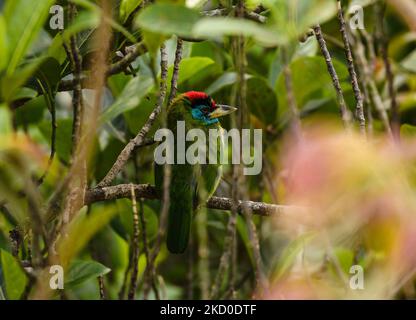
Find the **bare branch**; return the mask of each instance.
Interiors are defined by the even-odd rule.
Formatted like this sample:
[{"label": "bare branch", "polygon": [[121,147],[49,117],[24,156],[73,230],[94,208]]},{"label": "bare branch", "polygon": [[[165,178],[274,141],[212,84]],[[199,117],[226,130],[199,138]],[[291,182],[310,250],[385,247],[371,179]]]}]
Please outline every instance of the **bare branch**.
[{"label": "bare branch", "polygon": [[[106,77],[110,77],[112,75],[117,74],[126,70],[131,64],[133,62],[141,55],[147,51],[147,49],[143,43],[139,43],[135,45],[127,48],[128,53],[121,59],[115,63],[110,65],[106,71]],[[76,84],[76,78],[68,80],[62,80],[59,84],[58,91],[68,91],[72,90]],[[94,83],[88,80],[88,76],[84,74],[80,76],[81,81],[83,87],[90,88],[94,87]]]},{"label": "bare branch", "polygon": [[183,44],[183,40],[179,38],[177,40],[177,46],[175,55],[175,59],[173,69],[170,92],[167,105],[169,106],[172,102],[176,95],[177,91],[177,85],[179,73],[179,65],[182,59]]},{"label": "bare branch", "polygon": [[[152,254],[150,256],[150,260],[146,269],[147,280],[144,287],[144,294],[146,297],[150,289],[150,285],[156,277],[156,270],[154,266],[155,261],[159,253],[160,249],[166,230],[168,218],[168,213],[170,205],[170,194],[171,174],[172,170],[170,164],[165,164],[163,168],[163,185],[162,206],[160,214],[158,235],[156,241]],[[162,45],[160,49],[161,61],[160,60],[161,74],[160,85],[158,97],[158,107],[162,108],[165,100],[167,85],[168,63],[168,57],[165,45]],[[164,115],[164,125],[166,125],[166,112]]]},{"label": "bare branch", "polygon": [[360,129],[361,134],[366,135],[366,128],[364,110],[363,97],[361,93],[357,76],[355,69],[353,58],[347,32],[346,22],[345,22],[343,10],[341,0],[337,0],[338,10],[338,18],[340,25],[340,30],[342,37],[344,45],[344,49],[347,61],[349,74],[350,74],[352,86],[356,102],[356,106],[355,115],[359,123]]},{"label": "bare branch", "polygon": [[365,49],[363,44],[358,34],[356,37],[356,41],[353,37],[354,43],[355,51],[358,64],[361,67],[362,71],[363,82],[366,84],[368,91],[375,108],[378,113],[381,120],[388,134],[392,137],[392,132],[388,115],[374,79],[372,77],[372,71],[370,70],[369,63],[365,54]]},{"label": "bare branch", "polygon": [[390,99],[391,119],[391,126],[393,135],[395,139],[400,140],[400,121],[399,106],[397,102],[396,93],[394,86],[394,75],[391,64],[388,54],[388,47],[389,45],[387,37],[385,33],[384,23],[385,11],[385,3],[377,3],[375,6],[377,20],[376,37],[379,44],[380,52],[384,62],[386,77]]},{"label": "bare branch", "polygon": [[147,52],[147,49],[143,43],[139,43],[135,45],[127,48],[128,53],[120,60],[109,67],[106,74],[107,76],[108,77],[115,74],[122,72],[128,68],[132,62],[133,62],[141,55],[146,52]]},{"label": "bare branch", "polygon": [[314,28],[315,35],[322,53],[325,59],[329,73],[336,91],[338,103],[339,105],[342,119],[346,128],[350,128],[351,124],[351,113],[348,108],[345,101],[340,82],[338,75],[335,68],[333,64],[331,55],[327,47],[326,42],[322,34],[322,31],[320,25],[316,25]]},{"label": "bare branch", "polygon": [[[202,14],[209,17],[220,16],[226,16],[233,10],[231,9],[235,9],[235,6],[234,6],[230,8],[220,8],[207,11],[203,11]],[[258,13],[253,11],[253,12],[245,10],[244,13],[244,17],[250,20],[261,23],[265,23],[267,18]]]},{"label": "bare branch", "polygon": [[291,113],[291,126],[294,134],[297,139],[300,139],[302,134],[301,131],[301,123],[300,119],[299,112],[296,101],[293,88],[292,75],[291,70],[289,64],[289,59],[287,55],[286,48],[282,48],[281,50],[284,62],[284,68],[283,72],[285,81],[286,95],[287,102]]},{"label": "bare branch", "polygon": [[139,248],[139,215],[137,207],[136,197],[133,185],[131,185],[131,198],[132,202],[133,220],[133,237],[131,242],[132,258],[132,270],[130,286],[128,296],[128,300],[134,300],[137,287],[138,270]]},{"label": "bare branch", "polygon": [[[121,185],[99,188],[94,188],[87,191],[85,198],[85,205],[103,201],[115,200],[124,198],[131,199],[131,184],[119,184]],[[294,206],[277,205],[251,201],[243,201],[239,200],[237,204],[237,211],[241,214],[243,205],[250,209],[254,214],[262,216],[270,216],[281,215],[290,211],[297,210],[302,210],[302,208]],[[206,208],[230,211],[233,205],[233,200],[229,198],[219,197],[213,197],[207,201]],[[138,185],[134,185],[134,189],[136,197],[148,199],[159,199],[159,198],[154,187],[148,184],[140,184]]]},{"label": "bare branch", "polygon": [[[83,111],[82,84],[81,78],[82,68],[82,56],[80,53],[77,43],[77,39],[76,35],[70,37],[70,46],[67,53],[68,57],[71,62],[73,70],[74,79],[73,94],[73,115],[72,138],[72,153],[74,154],[77,150],[81,134]],[[77,9],[75,4],[69,1],[69,21],[74,21]]]},{"label": "bare branch", "polygon": [[110,185],[120,171],[121,171],[125,164],[129,159],[133,151],[137,146],[141,146],[145,141],[145,137],[148,133],[156,120],[162,109],[164,98],[166,94],[166,83],[163,91],[161,91],[159,100],[155,108],[149,117],[147,121],[140,131],[137,136],[128,143],[121,152],[112,167],[106,175],[102,180],[97,186],[100,187],[104,187]]}]

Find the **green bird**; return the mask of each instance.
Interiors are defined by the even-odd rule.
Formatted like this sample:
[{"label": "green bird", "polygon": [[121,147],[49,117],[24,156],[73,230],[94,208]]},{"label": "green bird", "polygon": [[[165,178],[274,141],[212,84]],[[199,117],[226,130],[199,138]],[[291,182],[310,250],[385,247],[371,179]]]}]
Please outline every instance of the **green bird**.
[{"label": "green bird", "polygon": [[[222,133],[223,131],[218,118],[236,111],[238,108],[216,104],[214,100],[204,92],[190,91],[178,96],[169,107],[167,113],[167,129],[171,130],[174,136],[175,146],[174,154],[175,160],[171,167],[170,202],[168,217],[167,240],[167,248],[172,253],[179,254],[185,251],[189,240],[192,217],[193,213],[197,210],[199,205],[205,203],[216,191],[222,176],[222,166],[217,156],[217,164],[209,164],[209,148],[206,152],[206,164],[190,164],[186,161],[178,161],[178,150],[177,131],[178,121],[184,123],[186,132],[192,129],[201,129],[205,134],[207,144],[209,140],[209,129],[217,129],[220,137],[217,141],[217,150],[213,150],[218,156],[223,145]],[[155,164],[155,182],[157,191],[161,196],[163,192],[163,165]],[[186,151],[193,141],[183,141]]]}]

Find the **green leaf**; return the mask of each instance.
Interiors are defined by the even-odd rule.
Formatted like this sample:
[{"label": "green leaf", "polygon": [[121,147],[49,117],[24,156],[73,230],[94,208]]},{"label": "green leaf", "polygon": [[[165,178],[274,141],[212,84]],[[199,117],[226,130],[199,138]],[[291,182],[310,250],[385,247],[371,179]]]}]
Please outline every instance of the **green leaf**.
[{"label": "green leaf", "polygon": [[7,28],[5,20],[3,15],[0,14],[0,71],[1,71],[6,67],[8,60],[8,45],[7,32]]},{"label": "green leaf", "polygon": [[287,273],[292,266],[295,260],[298,255],[308,242],[312,240],[315,235],[310,233],[307,233],[297,238],[290,243],[283,251],[280,257],[279,256],[279,261],[275,273],[276,277],[275,280],[277,281]]},{"label": "green leaf", "polygon": [[266,125],[273,124],[276,122],[278,108],[277,99],[273,89],[268,84],[267,80],[260,77],[252,77],[247,80],[247,104],[250,108],[251,113],[254,115]]},{"label": "green leaf", "polygon": [[236,225],[238,233],[240,236],[245,248],[248,255],[253,268],[255,268],[255,261],[253,255],[253,251],[251,250],[249,234],[248,233],[248,228],[246,222],[242,216],[238,214],[237,219],[237,225]]},{"label": "green leaf", "polygon": [[210,95],[211,95],[226,87],[235,83],[236,83],[237,79],[237,73],[235,72],[227,72],[223,74],[206,89],[205,92]]},{"label": "green leaf", "polygon": [[[71,155],[72,141],[72,119],[60,119],[57,121],[56,140],[56,151],[61,160],[65,162],[65,163],[69,163]],[[50,141],[51,134],[52,130],[50,121],[45,121],[40,124],[39,127],[42,133],[47,140]]]},{"label": "green leaf", "polygon": [[415,50],[407,56],[401,63],[402,67],[409,71],[413,73],[416,73],[416,50]]},{"label": "green leaf", "polygon": [[[133,217],[131,200],[125,199],[117,200],[116,204],[118,209],[119,215],[119,221],[123,230],[125,234],[120,233],[121,230],[117,230],[124,238],[127,234],[131,239],[133,235]],[[158,231],[158,226],[159,224],[157,215],[155,211],[151,207],[144,203],[143,206],[144,216],[146,223],[146,227],[147,237],[148,241],[152,241],[156,238]],[[139,224],[140,232],[142,232],[142,223]],[[139,210],[139,204],[137,204],[138,208]]]},{"label": "green leaf", "polygon": [[[138,107],[131,110],[125,113],[124,114],[124,118],[127,123],[129,129],[132,134],[136,135],[146,122],[148,118],[154,109],[157,102],[156,94],[151,93],[143,99]],[[158,126],[157,122],[151,130],[147,136],[152,136],[152,133]]]},{"label": "green leaf", "polygon": [[195,36],[197,37],[216,38],[224,36],[239,36],[237,35],[252,37],[260,43],[266,46],[273,46],[286,43],[286,38],[272,29],[263,25],[261,25],[252,21],[226,17],[207,17],[200,20],[195,26],[193,30]]},{"label": "green leaf", "polygon": [[416,126],[414,126],[407,124],[405,124],[401,126],[400,131],[401,136],[408,138],[412,138],[416,137]]},{"label": "green leaf", "polygon": [[48,16],[50,7],[54,2],[54,0],[31,1],[21,0],[14,0],[12,1],[7,1],[4,9],[7,26],[12,26],[8,31],[8,40],[10,52],[10,60],[7,69],[7,74],[12,75],[35,40]]},{"label": "green leaf", "polygon": [[338,247],[340,248],[335,248],[334,253],[336,257],[338,263],[342,271],[346,274],[348,274],[351,267],[351,266],[355,264],[354,261],[354,253],[351,249]]},{"label": "green leaf", "polygon": [[121,114],[127,111],[131,110],[139,105],[143,97],[145,97],[149,92],[153,85],[153,80],[151,77],[147,77],[137,76],[128,82],[128,83],[120,95],[114,103],[104,111],[100,118],[100,123],[102,124],[108,121],[112,120]]},{"label": "green leaf", "polygon": [[180,5],[163,3],[151,5],[146,8],[136,17],[135,24],[145,30],[166,35],[170,35],[175,34],[181,36],[192,36],[192,30],[199,17],[199,13],[186,7]]},{"label": "green leaf", "polygon": [[30,89],[32,88],[22,87],[24,88],[20,88],[19,90],[13,98],[13,101],[23,100],[30,99],[35,99],[38,94],[36,90]]},{"label": "green leaf", "polygon": [[4,250],[0,248],[0,266],[2,273],[4,286],[3,289],[8,299],[13,300],[19,299],[24,291],[27,281],[27,279],[18,262],[11,254]]},{"label": "green leaf", "polygon": [[[44,96],[37,97],[39,98],[32,99],[27,102],[21,107],[15,110],[15,121],[17,126],[26,126],[30,124],[35,124],[39,122],[43,119],[44,111],[46,108],[46,104]],[[22,91],[21,95],[25,93]],[[48,139],[49,141],[49,136]]]},{"label": "green leaf", "polygon": [[143,40],[149,52],[155,57],[160,47],[164,42],[166,40],[166,36],[163,35],[158,33],[150,32],[152,31],[143,30],[142,33]]},{"label": "green leaf", "polygon": [[93,206],[90,213],[87,216],[85,206],[71,222],[68,228],[68,236],[61,239],[61,240],[57,245],[58,253],[61,257],[62,267],[67,268],[69,263],[85,246],[97,232],[107,225],[116,213],[114,206]]},{"label": "green leaf", "polygon": [[49,89],[51,93],[55,91],[56,87],[61,79],[61,67],[59,62],[55,59],[51,57],[47,57],[42,63],[39,67],[35,74],[35,78],[36,76],[42,83],[44,87],[45,85],[45,90]]},{"label": "green leaf", "polygon": [[79,13],[71,24],[65,30],[63,34],[64,38],[67,42],[72,35],[82,32],[83,30],[92,29],[98,27],[101,20],[101,17],[99,12],[95,10],[89,11],[83,11]]},{"label": "green leaf", "polygon": [[128,18],[136,8],[140,5],[143,0],[121,0],[119,14],[121,23],[125,23]]},{"label": "green leaf", "polygon": [[75,286],[84,282],[92,278],[96,278],[104,275],[110,272],[112,270],[101,264],[95,261],[90,261],[74,260],[71,264],[67,273],[65,277],[65,286],[66,288]]},{"label": "green leaf", "polygon": [[95,167],[95,176],[97,180],[101,180],[111,168],[118,156],[125,146],[125,144],[115,139],[110,139],[104,149],[101,150],[98,154],[98,159],[97,164]]},{"label": "green leaf", "polygon": [[[212,59],[205,57],[192,57],[190,58],[186,58],[181,61],[179,67],[179,71],[178,86],[194,76],[202,72],[206,68],[216,63]],[[171,66],[168,71],[167,79],[169,84],[172,77],[173,71],[173,66]]]},{"label": "green leaf", "polygon": [[13,131],[12,128],[11,112],[6,104],[0,104],[0,135],[5,135],[9,134]]},{"label": "green leaf", "polygon": [[[99,24],[100,18],[99,14],[97,12],[87,13],[81,12],[74,21],[62,34],[58,33],[53,40],[48,50],[43,53],[40,57],[32,59],[26,64],[11,74],[6,74],[8,75],[0,79],[0,93],[3,99],[7,101],[11,101],[21,85],[22,87],[26,82],[46,59],[49,57],[54,57],[59,61],[59,56],[62,49],[63,42],[69,40],[70,36],[76,34],[85,29]],[[11,1],[9,2],[15,4],[16,2]],[[10,5],[11,9],[12,5]]]},{"label": "green leaf", "polygon": [[[332,81],[327,71],[325,60],[320,57],[302,57],[293,61],[290,66],[292,73],[292,84],[296,102],[300,110],[304,109],[308,102],[314,98],[314,94],[319,93],[319,98],[321,99],[330,97],[335,98],[336,94]],[[279,118],[282,118],[284,113],[288,111],[286,92],[286,88],[283,74],[281,73],[276,84],[275,91],[278,98],[279,112]],[[348,81],[348,71],[346,66],[334,59],[333,62],[341,82]],[[334,111],[336,107],[334,103]]]},{"label": "green leaf", "polygon": [[268,27],[287,41],[297,39],[299,36],[304,34],[308,29],[317,24],[323,23],[334,17],[337,11],[336,2],[332,0],[293,0],[289,1],[285,0],[265,0],[263,4],[265,7],[270,8],[270,15],[267,22]]}]

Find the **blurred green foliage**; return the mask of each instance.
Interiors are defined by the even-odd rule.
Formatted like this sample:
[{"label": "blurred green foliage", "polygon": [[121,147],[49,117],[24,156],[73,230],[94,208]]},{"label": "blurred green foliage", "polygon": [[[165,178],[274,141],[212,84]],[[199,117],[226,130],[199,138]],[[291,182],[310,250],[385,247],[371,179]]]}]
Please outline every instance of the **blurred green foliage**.
[{"label": "blurred green foliage", "polygon": [[[113,28],[109,64],[119,61],[116,52],[130,44],[133,38],[138,42],[143,41],[150,51],[138,57],[131,66],[135,74],[123,72],[110,76],[103,96],[93,154],[89,168],[88,185],[92,187],[103,178],[126,143],[137,134],[154,108],[159,88],[160,73],[158,47],[165,42],[168,54],[168,85],[172,77],[177,35],[193,41],[185,41],[179,74],[178,91],[198,90],[208,92],[218,103],[231,103],[238,72],[235,61],[232,37],[245,36],[247,99],[252,127],[264,129],[264,170],[260,176],[248,178],[250,198],[255,201],[272,202],[281,196],[282,190],[273,188],[283,133],[287,128],[290,116],[283,72],[282,47],[288,52],[295,98],[304,123],[317,116],[331,117],[340,123],[335,92],[325,63],[314,36],[303,42],[298,41],[313,25],[320,23],[328,39],[328,45],[348,103],[352,108],[354,101],[336,17],[336,2],[331,0],[251,0],[246,3],[250,11],[262,4],[264,10],[259,15],[265,19],[265,23],[235,17],[235,11],[228,4],[236,5],[236,1],[193,1],[193,7],[186,7],[183,1],[158,1],[139,10],[142,0],[112,0],[112,17],[110,23]],[[28,279],[16,259],[10,254],[9,231],[17,227],[21,228],[24,239],[20,259],[27,259],[28,201],[19,194],[29,182],[40,177],[45,170],[51,143],[51,103],[56,108],[56,154],[44,183],[35,187],[41,208],[46,205],[67,173],[71,159],[72,109],[70,92],[59,91],[59,83],[72,77],[71,62],[67,59],[62,43],[77,34],[80,51],[86,62],[83,68],[88,79],[93,69],[88,59],[95,51],[93,40],[102,15],[96,0],[77,0],[78,12],[77,17],[60,32],[49,28],[50,8],[54,3],[66,6],[67,1],[6,0],[0,12],[0,143],[0,267],[0,298],[17,299],[22,295]],[[129,260],[129,250],[133,229],[131,200],[125,199],[90,205],[88,215],[85,207],[71,225],[69,237],[61,243],[61,251],[67,264],[66,293],[69,298],[98,299],[97,276],[104,276],[109,298],[117,298]],[[416,136],[416,34],[408,29],[399,15],[388,7],[385,23],[390,44],[389,53],[395,74],[395,88],[401,112],[402,136]],[[254,218],[261,240],[261,251],[267,273],[282,276],[289,270],[307,237],[288,244],[284,235],[274,228],[268,218]],[[188,256],[170,256],[164,246],[156,262],[163,280],[157,283],[168,298],[185,298],[188,288]],[[209,209],[207,227],[209,252],[208,263],[212,280],[215,276],[223,249],[229,213]],[[115,183],[153,183],[153,146],[137,151]],[[238,235],[238,253],[237,282],[254,267],[246,221],[239,216],[237,225]],[[144,217],[147,223],[147,238],[150,248],[154,246],[158,232],[160,203],[144,199]],[[382,60],[377,58],[373,75],[387,109],[389,98]],[[373,1],[365,1],[365,24],[369,32],[374,31]],[[249,298],[253,290],[253,274],[239,289],[239,298]],[[336,253],[345,272],[353,253],[339,249]],[[227,167],[224,181],[219,190],[220,194],[229,197],[231,173]],[[139,246],[139,279],[143,279],[146,262],[142,241]],[[220,6],[228,12],[224,17],[207,16],[202,13]],[[193,262],[196,270],[199,264],[198,238],[194,233]],[[94,93],[86,87],[83,91],[86,108],[90,108]],[[194,297],[201,297],[198,275],[194,275],[192,290]],[[374,111],[374,128],[379,131],[380,121]],[[19,146],[11,139],[16,134],[27,139],[18,140]],[[141,298],[143,288],[140,284],[137,296]],[[343,1],[348,6],[361,1]],[[224,122],[223,126],[229,129],[230,123]]]}]

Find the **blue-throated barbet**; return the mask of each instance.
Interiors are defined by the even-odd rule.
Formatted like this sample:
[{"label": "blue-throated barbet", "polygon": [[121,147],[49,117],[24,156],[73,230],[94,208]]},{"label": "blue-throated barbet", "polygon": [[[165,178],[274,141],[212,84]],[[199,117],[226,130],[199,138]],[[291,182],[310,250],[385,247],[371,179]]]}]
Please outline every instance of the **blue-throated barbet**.
[{"label": "blue-throated barbet", "polygon": [[[175,160],[179,157],[176,143],[174,152],[175,161],[171,168],[170,203],[168,217],[167,242],[168,250],[172,253],[183,253],[186,249],[189,240],[192,216],[200,204],[205,203],[214,193],[220,181],[222,174],[222,167],[219,158],[220,150],[223,146],[222,129],[218,118],[231,113],[238,109],[229,106],[216,104],[214,100],[204,92],[191,91],[180,95],[172,102],[167,111],[167,129],[174,133],[175,143],[177,139],[177,129],[178,123],[184,124],[186,132],[192,129],[201,129],[205,134],[207,142],[210,129],[218,130],[219,136],[216,146],[217,159],[216,163],[210,163],[208,158],[210,152],[206,152],[206,164],[190,164],[186,161],[179,163]],[[155,163],[155,182],[157,191],[161,196],[163,187],[163,166]],[[194,141],[181,141],[187,148],[191,145]]]}]

